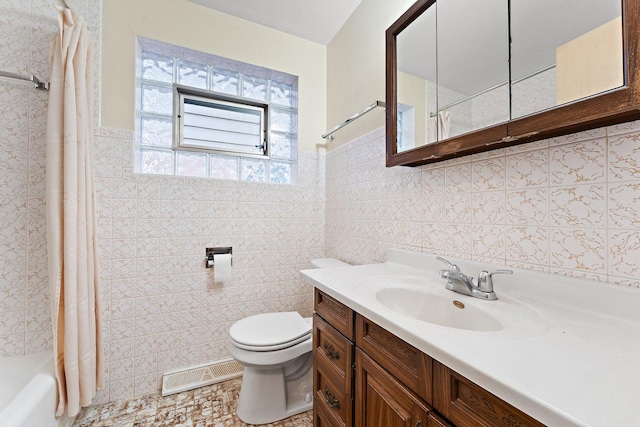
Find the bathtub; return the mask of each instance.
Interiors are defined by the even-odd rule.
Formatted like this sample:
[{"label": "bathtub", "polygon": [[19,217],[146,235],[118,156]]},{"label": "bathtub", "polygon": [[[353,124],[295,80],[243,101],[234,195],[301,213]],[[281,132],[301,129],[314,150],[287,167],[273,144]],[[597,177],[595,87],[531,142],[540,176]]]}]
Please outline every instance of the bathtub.
[{"label": "bathtub", "polygon": [[53,352],[49,351],[22,356],[0,359],[0,426],[5,427],[71,427],[76,417],[55,417],[57,390],[54,374]]}]

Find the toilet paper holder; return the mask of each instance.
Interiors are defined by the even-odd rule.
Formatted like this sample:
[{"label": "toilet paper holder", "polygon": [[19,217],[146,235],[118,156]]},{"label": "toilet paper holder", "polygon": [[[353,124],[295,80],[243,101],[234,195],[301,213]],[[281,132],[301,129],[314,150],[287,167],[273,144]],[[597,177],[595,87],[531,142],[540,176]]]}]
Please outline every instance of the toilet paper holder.
[{"label": "toilet paper holder", "polygon": [[206,256],[206,261],[205,268],[214,268],[214,255],[227,254],[231,254],[231,265],[233,265],[232,247],[215,247],[211,248],[205,248]]}]

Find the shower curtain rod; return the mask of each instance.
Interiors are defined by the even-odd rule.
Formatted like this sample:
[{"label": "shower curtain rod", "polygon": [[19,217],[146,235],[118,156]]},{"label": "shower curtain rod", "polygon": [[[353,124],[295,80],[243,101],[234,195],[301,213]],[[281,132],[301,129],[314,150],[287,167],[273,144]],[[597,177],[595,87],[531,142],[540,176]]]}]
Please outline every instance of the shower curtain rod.
[{"label": "shower curtain rod", "polygon": [[327,139],[330,141],[334,141],[333,133],[365,114],[377,107],[385,108],[386,106],[385,102],[377,100],[363,110],[357,113],[335,127],[328,132],[322,135],[322,138]]},{"label": "shower curtain rod", "polygon": [[[435,117],[437,113],[452,107],[456,106],[479,96],[483,95],[500,87],[508,84],[508,82],[504,82],[494,86],[472,95],[466,97],[440,108],[438,108],[437,112],[431,112],[429,117]],[[511,84],[516,84],[521,82],[525,80],[543,73],[552,69],[557,65],[553,64],[527,75],[520,78],[512,81]]]},{"label": "shower curtain rod", "polygon": [[15,79],[27,81],[34,83],[36,89],[47,91],[49,90],[49,83],[41,81],[41,80],[33,75],[23,75],[15,73],[3,71],[0,71],[0,77],[10,78]]}]

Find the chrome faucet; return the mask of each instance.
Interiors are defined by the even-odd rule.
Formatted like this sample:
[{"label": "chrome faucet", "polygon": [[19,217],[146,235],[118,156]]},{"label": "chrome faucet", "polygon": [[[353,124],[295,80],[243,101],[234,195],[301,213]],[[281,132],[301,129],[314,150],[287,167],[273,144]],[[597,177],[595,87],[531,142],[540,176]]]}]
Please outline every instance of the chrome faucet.
[{"label": "chrome faucet", "polygon": [[495,274],[513,274],[512,270],[498,270],[490,272],[484,270],[479,273],[477,285],[473,284],[473,278],[464,274],[457,265],[453,264],[441,257],[436,257],[437,260],[446,263],[448,268],[439,271],[440,276],[447,279],[446,289],[466,295],[487,300],[496,300],[497,296],[493,289],[493,281],[492,276]]}]

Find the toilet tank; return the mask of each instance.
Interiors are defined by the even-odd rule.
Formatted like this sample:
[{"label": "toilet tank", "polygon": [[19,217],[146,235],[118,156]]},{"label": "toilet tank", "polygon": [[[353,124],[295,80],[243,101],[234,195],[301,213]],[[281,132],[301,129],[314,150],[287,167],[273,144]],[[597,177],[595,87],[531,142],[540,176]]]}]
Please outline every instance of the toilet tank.
[{"label": "toilet tank", "polygon": [[351,265],[341,261],[333,258],[319,258],[311,260],[311,264],[313,268],[327,268],[340,267],[349,266]]}]

